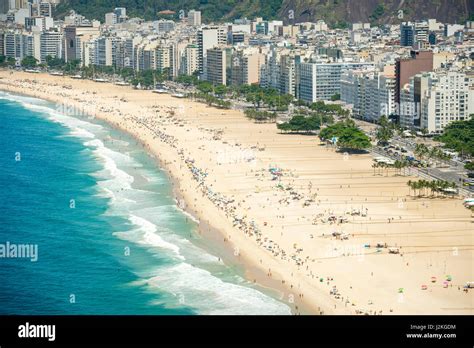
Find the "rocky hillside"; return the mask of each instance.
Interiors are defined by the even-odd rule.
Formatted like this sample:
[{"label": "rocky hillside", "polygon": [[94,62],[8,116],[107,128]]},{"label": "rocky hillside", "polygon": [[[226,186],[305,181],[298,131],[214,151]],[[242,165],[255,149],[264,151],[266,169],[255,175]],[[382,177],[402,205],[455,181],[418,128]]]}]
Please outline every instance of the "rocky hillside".
[{"label": "rocky hillside", "polygon": [[[176,18],[180,10],[187,11],[191,9],[201,10],[205,21],[220,21],[243,17],[252,18],[259,16],[268,19],[282,18],[287,22],[313,21],[319,19],[323,19],[331,25],[345,26],[349,23],[361,21],[376,23],[400,23],[398,15],[403,14],[403,20],[409,20],[427,18],[435,18],[441,21],[450,23],[463,22],[474,14],[474,0],[468,0],[63,0],[57,8],[56,15],[62,17],[73,9],[91,19],[99,19],[103,22],[105,13],[110,11],[115,7],[126,7],[129,15],[149,19],[156,19],[159,11],[169,9],[176,11]],[[291,17],[288,11],[293,11]]]},{"label": "rocky hillside", "polygon": [[289,11],[294,11],[294,15],[295,21],[313,21],[319,19],[323,19],[327,22],[332,24],[339,23],[368,22],[375,23],[398,23],[402,20],[412,20],[430,18],[435,18],[440,21],[450,23],[463,22],[474,14],[474,1],[470,0],[418,0],[414,1],[410,0],[283,0],[282,6],[280,10],[280,15],[288,18]]}]

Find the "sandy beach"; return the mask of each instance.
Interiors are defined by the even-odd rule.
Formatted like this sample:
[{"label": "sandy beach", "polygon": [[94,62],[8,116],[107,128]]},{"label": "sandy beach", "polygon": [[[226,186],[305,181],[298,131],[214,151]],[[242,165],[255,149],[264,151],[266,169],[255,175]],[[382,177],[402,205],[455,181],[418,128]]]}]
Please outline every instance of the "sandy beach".
[{"label": "sandy beach", "polygon": [[[244,267],[247,279],[272,290],[298,314],[474,314],[474,291],[462,289],[466,282],[474,280],[474,228],[471,212],[463,207],[461,198],[429,197],[414,198],[406,183],[417,177],[398,174],[396,170],[373,170],[371,154],[346,155],[321,144],[317,136],[280,134],[274,124],[256,124],[246,119],[241,111],[212,108],[198,102],[111,84],[47,75],[0,70],[0,90],[30,95],[57,103],[59,111],[72,111],[98,118],[132,135],[143,144],[144,149],[154,155],[173,181],[178,205],[199,219],[200,232],[204,239],[216,244],[224,261]],[[390,247],[399,248],[400,254],[389,254]]]}]

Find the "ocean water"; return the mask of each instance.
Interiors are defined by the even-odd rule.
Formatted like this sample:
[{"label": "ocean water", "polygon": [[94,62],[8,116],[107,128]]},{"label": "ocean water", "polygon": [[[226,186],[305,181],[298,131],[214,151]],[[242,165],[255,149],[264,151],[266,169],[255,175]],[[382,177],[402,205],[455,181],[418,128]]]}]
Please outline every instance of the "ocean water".
[{"label": "ocean water", "polygon": [[51,103],[37,99],[0,92],[0,243],[37,245],[39,258],[34,262],[27,258],[0,257],[0,314],[131,314],[176,315],[199,314],[290,314],[289,307],[246,281],[235,269],[225,265],[214,255],[198,246],[194,241],[198,239],[195,221],[176,206],[167,176],[133,139],[93,119],[61,114]]}]

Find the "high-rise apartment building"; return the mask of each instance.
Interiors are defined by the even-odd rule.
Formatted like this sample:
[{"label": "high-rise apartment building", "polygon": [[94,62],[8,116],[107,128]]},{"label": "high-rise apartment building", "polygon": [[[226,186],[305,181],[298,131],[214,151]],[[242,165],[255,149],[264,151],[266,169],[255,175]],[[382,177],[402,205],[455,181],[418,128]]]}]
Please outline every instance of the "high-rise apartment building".
[{"label": "high-rise apartment building", "polygon": [[470,115],[474,113],[474,75],[456,70],[450,70],[446,71],[438,71],[430,74],[426,77],[427,81],[426,90],[421,102],[421,113],[420,128],[425,129],[430,133],[441,133],[446,126],[455,121],[460,121],[469,119]]},{"label": "high-rise apartment building", "polygon": [[396,93],[395,97],[397,103],[400,103],[400,95],[402,88],[403,90],[404,85],[408,83],[410,78],[416,74],[422,72],[428,72],[433,70],[433,52],[429,51],[411,51],[409,58],[406,58],[397,60],[395,68],[396,82]]},{"label": "high-rise apartment building", "polygon": [[414,43],[428,42],[429,28],[429,23],[425,21],[418,22],[405,22],[401,23],[400,28],[400,46],[412,46],[416,44]]},{"label": "high-rise apartment building", "polygon": [[186,75],[191,75],[195,73],[197,71],[199,71],[199,50],[198,46],[194,44],[190,44],[185,48],[184,52],[184,56],[181,62],[181,69],[180,73]]},{"label": "high-rise apartment building", "polygon": [[45,63],[48,56],[55,58],[62,58],[62,45],[63,37],[62,33],[54,31],[47,31],[42,33],[41,32],[40,40],[41,50],[40,48],[41,63]]},{"label": "high-rise apartment building", "polygon": [[201,11],[191,10],[188,13],[188,24],[192,26],[200,26],[201,24]]},{"label": "high-rise apartment building", "polygon": [[344,62],[342,63],[300,63],[298,69],[298,97],[303,100],[309,102],[314,102],[322,100],[330,100],[332,96],[341,93],[341,75],[350,70],[355,70],[363,68],[373,67],[374,63],[350,63]]},{"label": "high-rise apartment building", "polygon": [[263,60],[262,55],[257,52],[247,52],[240,50],[241,51],[234,52],[232,58],[232,85],[243,85],[258,84],[260,81],[260,66]]},{"label": "high-rise apartment building", "polygon": [[222,45],[226,45],[227,39],[226,31],[225,27],[219,26],[210,26],[199,29],[197,36],[197,41],[199,52],[199,70],[200,74],[205,76],[205,66],[207,51],[211,48]]},{"label": "high-rise apartment building", "polygon": [[211,48],[207,50],[206,61],[207,70],[206,79],[208,81],[215,85],[225,85],[230,84],[231,80],[232,58],[232,53],[231,48],[220,46],[222,47],[217,47]]}]

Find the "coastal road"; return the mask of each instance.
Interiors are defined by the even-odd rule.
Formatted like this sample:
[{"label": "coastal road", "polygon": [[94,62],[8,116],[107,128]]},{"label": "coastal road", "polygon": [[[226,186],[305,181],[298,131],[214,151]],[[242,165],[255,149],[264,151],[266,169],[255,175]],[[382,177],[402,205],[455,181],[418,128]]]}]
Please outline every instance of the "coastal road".
[{"label": "coastal road", "polygon": [[[446,168],[412,168],[412,173],[415,169],[415,173],[419,173],[423,176],[428,176],[436,180],[442,180],[451,182],[455,183],[458,187],[460,193],[464,196],[470,196],[474,195],[474,187],[462,186],[462,181],[464,178],[464,168],[459,169],[458,167],[451,167]],[[372,154],[375,156],[382,156],[387,157],[394,160],[400,160],[401,158],[387,152],[380,148],[376,147],[371,150]]]}]

